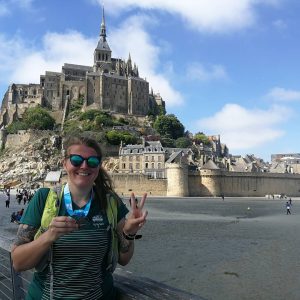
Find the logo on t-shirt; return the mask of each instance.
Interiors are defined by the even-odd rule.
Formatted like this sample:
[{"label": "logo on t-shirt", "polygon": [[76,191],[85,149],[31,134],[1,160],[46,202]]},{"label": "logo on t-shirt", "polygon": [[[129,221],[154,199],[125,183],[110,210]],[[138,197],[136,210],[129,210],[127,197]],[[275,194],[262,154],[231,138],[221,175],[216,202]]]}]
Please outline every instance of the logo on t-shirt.
[{"label": "logo on t-shirt", "polygon": [[92,218],[93,226],[98,227],[103,226],[104,224],[104,219],[102,215],[96,215]]}]

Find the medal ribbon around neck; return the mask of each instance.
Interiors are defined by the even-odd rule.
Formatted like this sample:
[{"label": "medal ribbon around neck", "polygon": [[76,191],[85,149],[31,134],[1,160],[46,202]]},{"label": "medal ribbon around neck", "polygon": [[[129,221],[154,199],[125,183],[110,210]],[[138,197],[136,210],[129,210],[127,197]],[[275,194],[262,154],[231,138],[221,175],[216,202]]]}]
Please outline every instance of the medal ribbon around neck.
[{"label": "medal ribbon around neck", "polygon": [[67,183],[64,188],[64,200],[65,206],[69,215],[72,217],[79,217],[77,218],[85,217],[88,215],[90,208],[93,196],[93,190],[91,191],[91,195],[89,200],[84,209],[81,209],[73,210],[72,203],[71,192],[70,194],[69,186]]}]

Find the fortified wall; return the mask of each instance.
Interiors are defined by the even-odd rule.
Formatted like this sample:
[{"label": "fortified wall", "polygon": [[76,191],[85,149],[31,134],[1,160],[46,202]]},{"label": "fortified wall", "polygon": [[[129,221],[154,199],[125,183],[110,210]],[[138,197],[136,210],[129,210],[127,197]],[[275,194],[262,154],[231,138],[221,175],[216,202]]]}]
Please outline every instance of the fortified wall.
[{"label": "fortified wall", "polygon": [[300,174],[259,173],[227,172],[219,170],[201,170],[197,172],[188,172],[187,169],[177,164],[168,164],[166,169],[167,179],[148,179],[148,176],[137,174],[114,174],[113,178],[115,186],[117,192],[124,195],[129,195],[133,190],[137,195],[141,195],[145,192],[154,196],[187,197],[209,197],[222,195],[236,197],[263,197],[268,194],[285,194],[292,197],[300,197]]}]

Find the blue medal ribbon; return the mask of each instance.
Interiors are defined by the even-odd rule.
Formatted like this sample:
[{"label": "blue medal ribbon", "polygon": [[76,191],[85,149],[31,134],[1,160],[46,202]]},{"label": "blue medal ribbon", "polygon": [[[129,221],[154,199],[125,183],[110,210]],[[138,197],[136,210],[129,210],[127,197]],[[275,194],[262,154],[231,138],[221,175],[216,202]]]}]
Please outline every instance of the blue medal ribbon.
[{"label": "blue medal ribbon", "polygon": [[91,191],[91,195],[89,200],[84,209],[81,209],[73,210],[71,194],[69,189],[69,185],[67,183],[64,188],[64,200],[65,206],[69,215],[72,217],[76,217],[78,218],[85,217],[88,215],[90,208],[93,196],[93,190]]}]

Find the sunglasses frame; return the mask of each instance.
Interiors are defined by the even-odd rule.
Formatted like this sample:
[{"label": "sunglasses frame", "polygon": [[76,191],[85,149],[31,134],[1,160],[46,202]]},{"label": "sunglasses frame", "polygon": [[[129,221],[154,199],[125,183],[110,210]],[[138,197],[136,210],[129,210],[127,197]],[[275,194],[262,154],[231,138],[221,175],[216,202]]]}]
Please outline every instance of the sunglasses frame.
[{"label": "sunglasses frame", "polygon": [[[85,158],[78,154],[71,154],[67,156],[67,157],[72,165],[72,166],[76,167],[80,167],[83,163],[85,160],[86,162],[88,167],[92,168],[96,168],[101,165],[101,157],[99,156],[90,156],[86,158]],[[89,163],[89,159],[91,158],[97,158],[99,160],[99,164],[96,166],[91,166]],[[72,157],[76,157],[74,156],[79,157],[80,157],[82,161],[81,162],[81,163],[77,165],[72,162]]]}]

